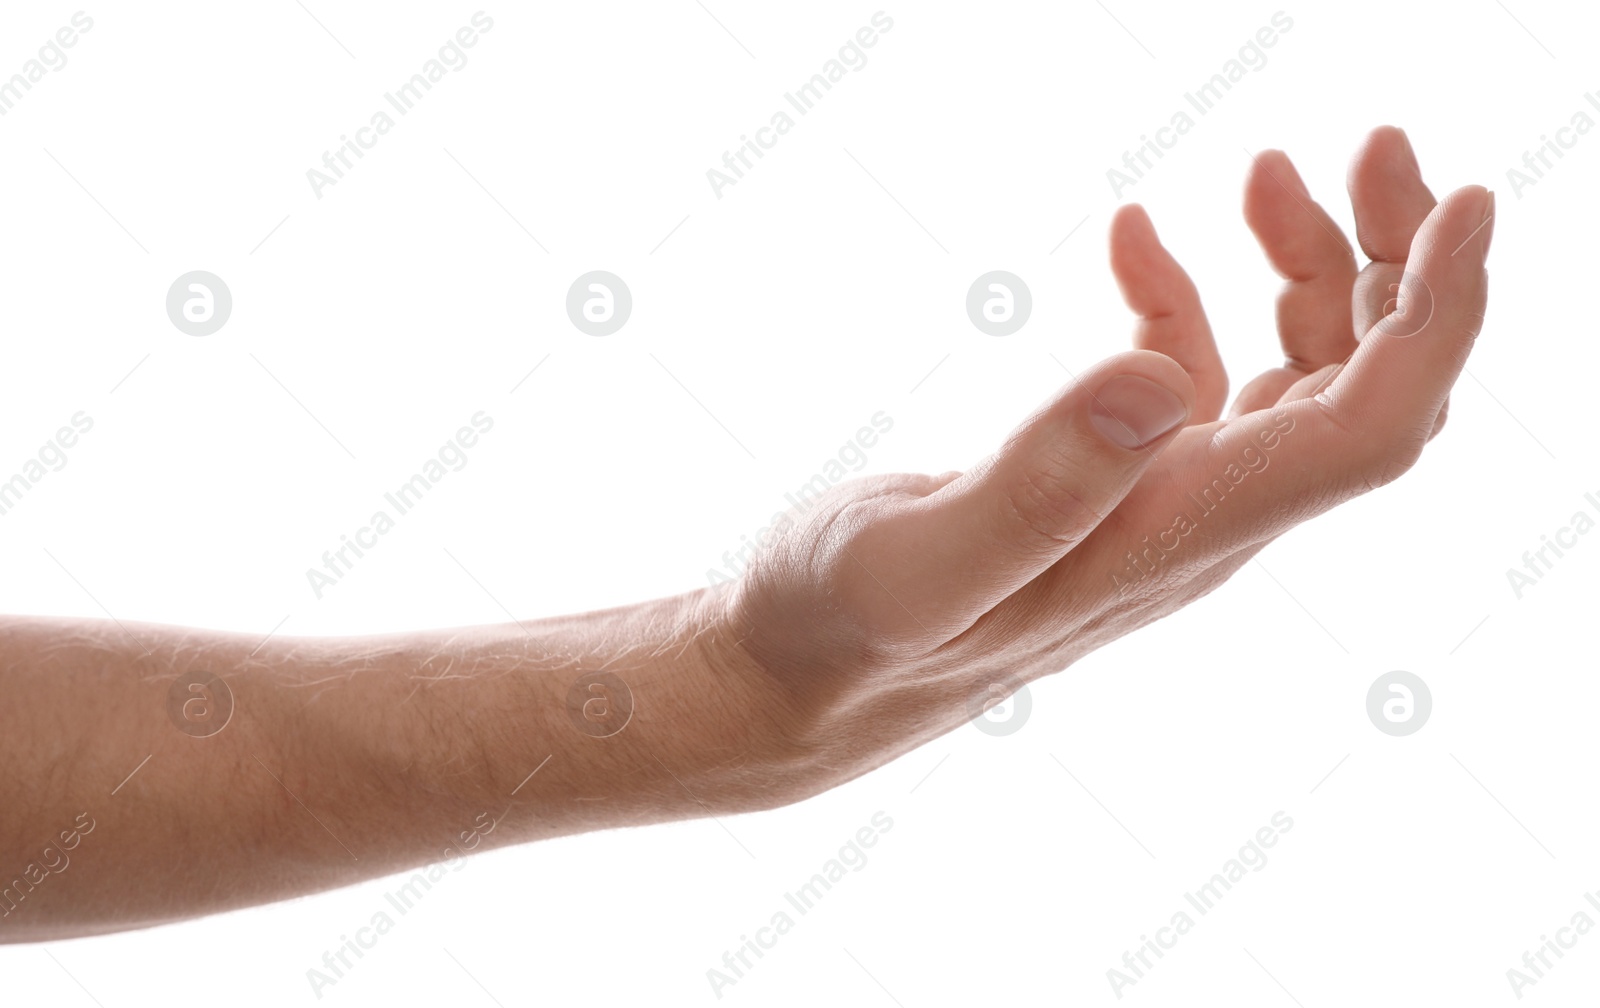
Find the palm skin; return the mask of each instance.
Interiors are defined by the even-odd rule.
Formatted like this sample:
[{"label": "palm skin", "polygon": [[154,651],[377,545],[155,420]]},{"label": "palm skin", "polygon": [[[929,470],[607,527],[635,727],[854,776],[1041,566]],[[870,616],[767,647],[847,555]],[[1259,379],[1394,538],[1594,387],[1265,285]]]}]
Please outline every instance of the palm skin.
[{"label": "palm skin", "polygon": [[[1256,157],[1245,190],[1244,217],[1284,282],[1276,307],[1284,363],[1249,380],[1223,420],[1227,379],[1195,286],[1159,241],[1142,208],[1122,206],[1111,226],[1111,266],[1125,300],[1137,317],[1133,350],[1093,365],[1019,426],[999,451],[966,472],[874,477],[839,485],[766,552],[722,602],[738,643],[735,661],[771,691],[766,709],[795,769],[791,798],[864,772],[971,719],[977,704],[1050,672],[1211,592],[1278,534],[1408,471],[1444,419],[1447,397],[1481,327],[1488,283],[1483,265],[1492,231],[1493,195],[1473,185],[1434,201],[1403,132],[1387,126],[1368,134],[1347,178],[1361,247],[1371,261],[1359,271],[1349,243],[1280,151]],[[1102,397],[1120,374],[1164,390],[1176,423],[1135,445],[1107,443]]]}]

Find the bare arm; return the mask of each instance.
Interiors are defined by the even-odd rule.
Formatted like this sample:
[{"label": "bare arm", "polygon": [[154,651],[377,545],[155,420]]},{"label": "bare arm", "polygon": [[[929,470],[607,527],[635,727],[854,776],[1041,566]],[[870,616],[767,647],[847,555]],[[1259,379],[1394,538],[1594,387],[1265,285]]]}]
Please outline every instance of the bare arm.
[{"label": "bare arm", "polygon": [[[705,592],[579,617],[371,638],[272,639],[264,643],[235,634],[105,621],[10,618],[0,626],[0,764],[8,768],[0,781],[0,941],[30,941],[150,925],[329,889],[468,852],[582,831],[749,810],[780,801],[782,772],[762,755],[770,728],[758,721],[750,680],[709,662],[714,627]],[[219,672],[224,684],[187,689]]]},{"label": "bare arm", "polygon": [[1203,596],[1289,528],[1405,473],[1444,421],[1447,398],[1483,323],[1494,202],[1483,188],[1463,187],[1436,203],[1401,132],[1382,128],[1371,135],[1349,174],[1365,268],[1281,153],[1258,157],[1245,196],[1246,219],[1286,284],[1277,304],[1283,363],[1248,382],[1223,420],[1227,381],[1196,289],[1138,208],[1123,208],[1112,222],[1112,269],[1138,322],[1134,350],[1088,367],[1015,430],[999,451],[964,473],[884,475],[838,484],[771,543],[737,584],[615,610],[544,621],[376,638],[254,641],[222,632],[19,617],[0,624],[0,940],[34,940],[143,926],[322,890],[476,850],[587,830],[770,808],[819,792],[874,768],[981,713],[985,704]]}]

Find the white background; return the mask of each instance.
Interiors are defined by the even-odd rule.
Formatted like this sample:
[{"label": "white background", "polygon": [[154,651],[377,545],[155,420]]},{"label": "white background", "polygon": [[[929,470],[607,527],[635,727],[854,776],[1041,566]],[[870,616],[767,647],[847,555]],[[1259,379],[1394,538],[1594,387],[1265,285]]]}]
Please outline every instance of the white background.
[{"label": "white background", "polygon": [[[95,427],[0,525],[0,611],[103,616],[281,634],[342,634],[505,620],[608,606],[696,587],[878,410],[895,420],[862,472],[939,471],[971,465],[1074,370],[1124,347],[1130,327],[1104,260],[1113,167],[1281,9],[1273,4],[920,4],[886,9],[894,28],[740,183],[715,197],[705,175],[880,9],[851,3],[762,4],[727,1],[489,7],[493,31],[336,186],[315,197],[305,174],[468,21],[478,6],[274,1],[249,5],[124,3],[86,11],[95,26],[0,122],[3,149],[0,470],[10,476],[78,409]],[[1519,601],[1505,575],[1600,492],[1592,442],[1597,130],[1519,197],[1506,174],[1598,92],[1595,11],[1545,0],[1385,3],[1285,6],[1294,28],[1123,200],[1138,199],[1199,283],[1236,384],[1277,362],[1271,273],[1238,214],[1249,151],[1281,146],[1346,229],[1345,165],[1368,127],[1405,126],[1437,195],[1474,181],[1499,192],[1489,322],[1453,400],[1448,429],[1408,478],[1287,535],[1212,597],[1033,686],[1031,719],[1005,738],[965,727],[844,788],[781,812],[568,839],[476,857],[427,895],[322,1001],[332,1004],[717,1004],[706,974],[881,809],[893,830],[721,1000],[735,1005],[1115,1004],[1106,974],[1281,809],[1293,829],[1123,1000],[1148,1005],[1508,1004],[1507,971],[1600,889],[1592,613],[1600,534],[1587,537]],[[316,1004],[305,972],[380,909],[393,880],[142,933],[0,950],[7,1004]],[[319,602],[304,575],[478,409],[496,420],[469,460]],[[967,285],[992,268],[1015,271],[1032,287],[1034,315],[1015,336],[982,336],[964,315]],[[618,273],[633,290],[633,318],[613,337],[585,337],[565,317],[566,287],[593,268]],[[1393,668],[1414,671],[1432,687],[1433,718],[1410,738],[1381,735],[1364,713],[1367,686]],[[194,268],[218,273],[233,290],[233,318],[213,337],[184,336],[163,312],[168,285]],[[0,11],[0,77],[16,72],[78,7],[41,2]],[[1529,1003],[1573,1004],[1600,985],[1600,937],[1589,936],[1524,996]]]}]

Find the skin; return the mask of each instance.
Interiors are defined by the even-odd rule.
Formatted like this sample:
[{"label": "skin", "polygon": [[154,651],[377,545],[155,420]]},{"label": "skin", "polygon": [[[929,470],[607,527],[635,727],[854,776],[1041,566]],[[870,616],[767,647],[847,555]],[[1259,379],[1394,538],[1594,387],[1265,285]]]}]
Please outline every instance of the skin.
[{"label": "skin", "polygon": [[[1194,284],[1162,246],[1142,208],[1123,206],[1111,225],[1111,267],[1137,322],[1133,350],[1093,365],[1022,423],[996,453],[965,473],[878,476],[837,485],[757,558],[739,583],[607,611],[529,622],[362,638],[268,639],[177,627],[32,617],[0,619],[0,691],[17,700],[0,708],[0,942],[38,941],[143,927],[325,890],[484,849],[591,830],[774,808],[828,790],[967,722],[998,695],[1046,674],[1209,593],[1283,531],[1407,472],[1444,421],[1448,394],[1482,326],[1493,199],[1474,185],[1434,201],[1403,132],[1385,126],[1368,135],[1347,180],[1365,267],[1280,151],[1260,154],[1246,184],[1244,217],[1285,282],[1276,307],[1284,362],[1247,382],[1223,420],[1228,383]],[[232,707],[217,688],[184,693],[185,676],[221,673]]]}]

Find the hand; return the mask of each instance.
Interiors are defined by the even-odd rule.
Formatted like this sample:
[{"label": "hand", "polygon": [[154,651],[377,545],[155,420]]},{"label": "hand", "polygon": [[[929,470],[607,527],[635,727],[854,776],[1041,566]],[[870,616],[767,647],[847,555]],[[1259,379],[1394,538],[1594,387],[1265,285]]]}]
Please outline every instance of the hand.
[{"label": "hand", "polygon": [[963,474],[881,476],[838,485],[759,558],[722,600],[745,664],[770,691],[769,711],[787,745],[789,798],[802,797],[865,772],[974,717],[997,683],[1010,688],[1064,668],[1082,656],[1207,594],[1285,530],[1407,472],[1444,419],[1447,397],[1482,324],[1494,199],[1480,186],[1463,187],[1436,204],[1402,131],[1382,127],[1370,135],[1350,170],[1349,185],[1361,247],[1372,260],[1359,273],[1347,238],[1310,196],[1286,155],[1272,150],[1257,158],[1246,188],[1244,214],[1273,267],[1287,279],[1276,310],[1285,362],[1250,381],[1222,421],[1227,379],[1197,292],[1138,206],[1121,207],[1111,226],[1111,265],[1128,304],[1138,317],[1133,350],[1092,366],[1018,427],[998,452]]}]

